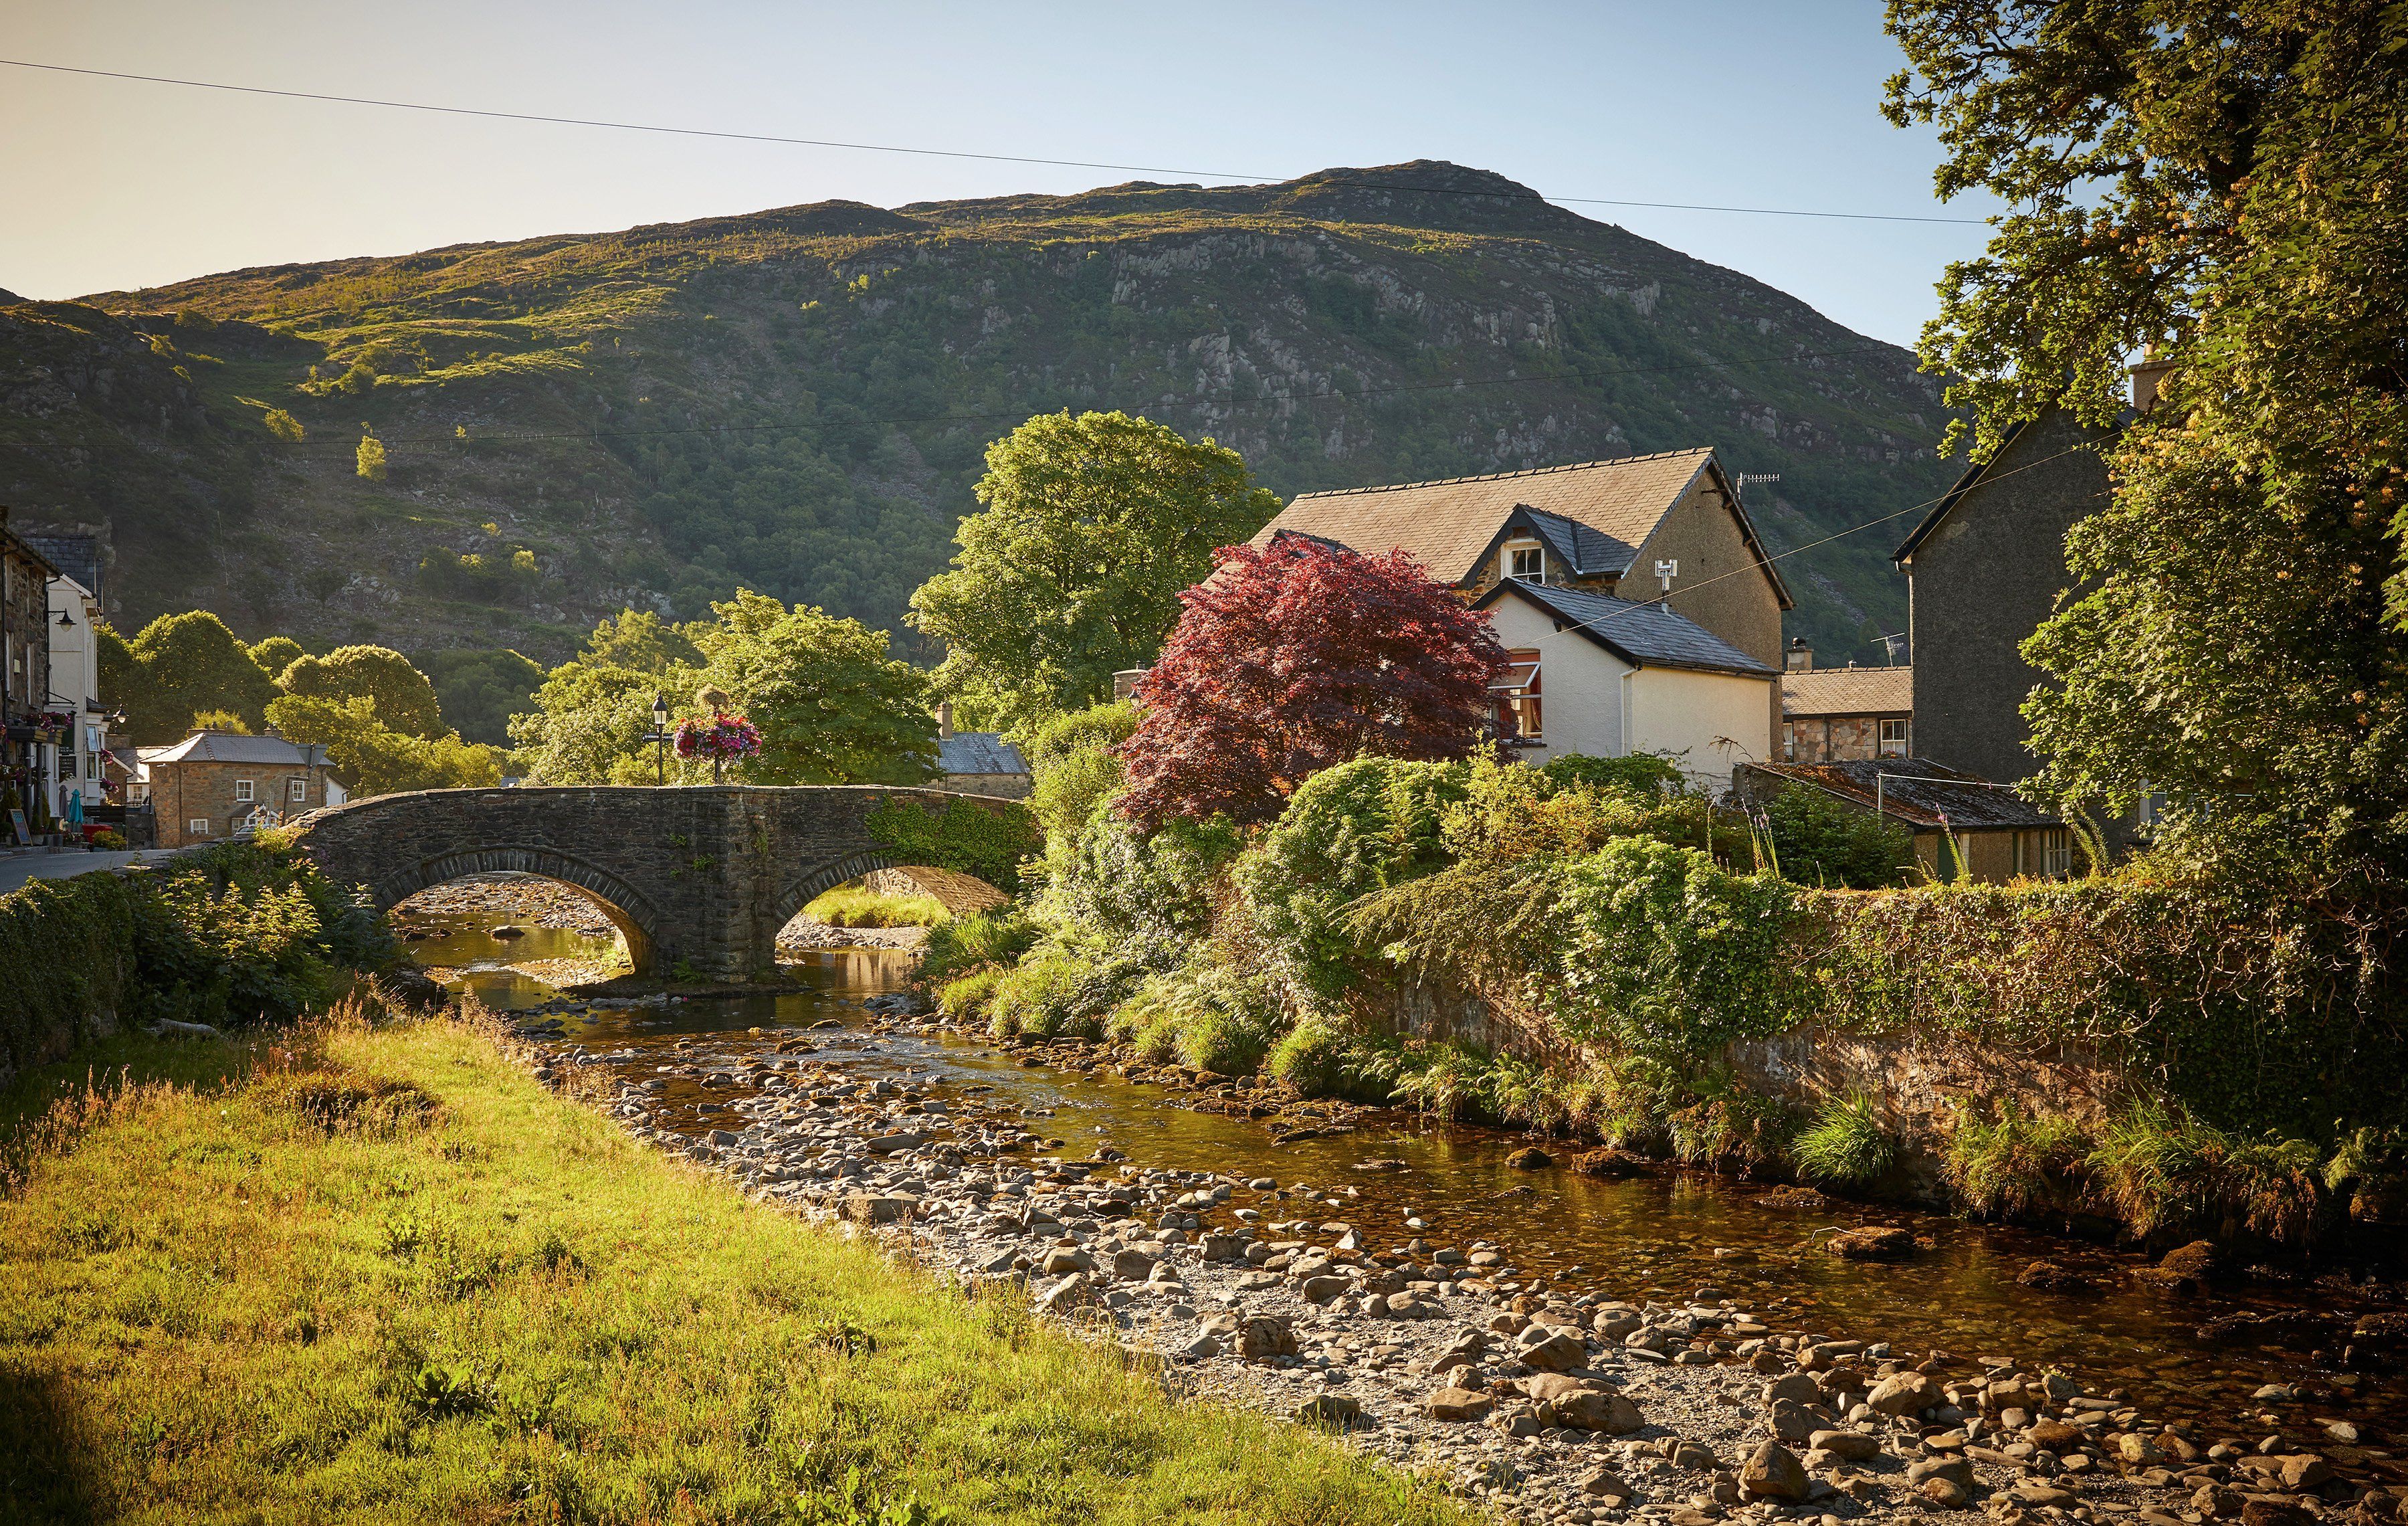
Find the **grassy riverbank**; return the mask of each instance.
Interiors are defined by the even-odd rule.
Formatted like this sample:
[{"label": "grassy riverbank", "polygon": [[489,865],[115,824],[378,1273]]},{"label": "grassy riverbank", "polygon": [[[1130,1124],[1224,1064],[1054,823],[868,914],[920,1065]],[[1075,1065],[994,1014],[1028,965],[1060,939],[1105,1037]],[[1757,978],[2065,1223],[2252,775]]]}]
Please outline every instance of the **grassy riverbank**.
[{"label": "grassy riverbank", "polygon": [[1308,1433],[1259,1418],[1172,1402],[1116,1358],[1046,1330],[1008,1301],[972,1303],[860,1246],[747,1202],[724,1184],[637,1145],[595,1112],[545,1093],[468,1024],[433,1020],[388,1029],[335,1021],[254,1051],[255,1064],[227,1087],[135,1086],[49,1115],[50,1136],[0,1220],[0,1519],[716,1521],[905,1522],[914,1501],[963,1521],[1435,1522],[1458,1519],[1446,1504]]}]

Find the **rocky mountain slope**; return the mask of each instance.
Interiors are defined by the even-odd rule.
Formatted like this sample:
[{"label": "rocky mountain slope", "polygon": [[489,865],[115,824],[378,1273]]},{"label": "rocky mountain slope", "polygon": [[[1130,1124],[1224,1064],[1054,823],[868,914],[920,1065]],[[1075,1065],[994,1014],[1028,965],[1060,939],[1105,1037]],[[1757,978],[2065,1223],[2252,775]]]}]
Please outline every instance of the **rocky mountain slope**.
[{"label": "rocky mountain slope", "polygon": [[[1929,497],[1950,474],[1930,453],[1944,416],[1907,352],[1859,337],[1764,284],[1546,204],[1502,177],[1426,161],[1238,189],[1133,184],[1087,193],[881,208],[833,202],[678,224],[223,273],[160,289],[0,308],[0,494],[21,523],[104,526],[121,625],[194,604],[216,609],[248,635],[285,629],[312,641],[372,639],[411,651],[502,643],[556,657],[599,615],[634,602],[692,613],[738,583],[895,628],[908,592],[946,559],[986,443],[1035,410],[1121,408],[1233,444],[1279,492],[1464,474],[1711,443],[1739,470],[1782,474],[1749,501],[1775,547],[1797,545]],[[1784,565],[1821,655],[1878,658],[1869,636],[1903,627],[1903,588],[1885,561],[1897,524],[1814,550]],[[382,481],[354,468],[364,427],[387,446]]]}]

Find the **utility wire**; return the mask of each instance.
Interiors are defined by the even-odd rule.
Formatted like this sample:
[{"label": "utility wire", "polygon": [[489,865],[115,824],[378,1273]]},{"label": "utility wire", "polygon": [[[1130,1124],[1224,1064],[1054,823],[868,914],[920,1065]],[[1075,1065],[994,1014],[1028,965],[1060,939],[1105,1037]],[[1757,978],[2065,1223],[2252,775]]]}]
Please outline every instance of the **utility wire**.
[{"label": "utility wire", "polygon": [[[1264,184],[1288,183],[1289,177],[901,146],[564,116],[289,90],[0,58],[0,65],[59,74],[260,96],[503,121],[855,151],[1192,178]],[[1313,184],[1494,199],[1836,220],[1985,226],[1987,219],[1924,215],[1870,213],[1561,195],[1316,178]]]},{"label": "utility wire", "polygon": [[[1247,400],[1189,397],[1133,406],[1140,410],[1220,405],[1232,409],[1337,399],[1347,400],[1407,394],[1710,369],[1871,353],[1897,348],[1884,343],[1828,350],[1661,366],[1601,368],[1409,384],[1348,391],[1329,390],[1283,397],[1273,395]],[[832,422],[825,415],[787,423],[618,429],[599,427],[557,432],[377,437],[386,445],[527,443],[555,440],[770,433],[821,427]],[[981,412],[873,418],[843,422],[877,425],[980,423],[1033,416],[1028,407]],[[296,442],[301,445],[352,449],[356,442],[347,438],[325,438]]]}]

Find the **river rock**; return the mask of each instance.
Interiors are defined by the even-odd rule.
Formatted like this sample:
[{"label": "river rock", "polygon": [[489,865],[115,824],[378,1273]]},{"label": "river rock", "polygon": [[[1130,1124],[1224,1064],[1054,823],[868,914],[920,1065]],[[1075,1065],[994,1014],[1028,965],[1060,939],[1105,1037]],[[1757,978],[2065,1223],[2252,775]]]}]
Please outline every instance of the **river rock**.
[{"label": "river rock", "polygon": [[877,1136],[867,1141],[864,1145],[870,1153],[882,1156],[920,1147],[928,1143],[931,1136],[924,1132],[904,1131]]},{"label": "river rock", "polygon": [[1743,1497],[1793,1503],[1804,1501],[1812,1482],[1800,1461],[1778,1442],[1768,1440],[1759,1444],[1740,1469],[1739,1486]]},{"label": "river rock", "polygon": [[1792,1373],[1774,1379],[1763,1387],[1762,1398],[1769,1404],[1786,1400],[1802,1404],[1820,1404],[1824,1396],[1822,1389],[1813,1377],[1801,1373]]},{"label": "river rock", "polygon": [[1581,1388],[1566,1392],[1540,1405],[1540,1418],[1545,1424],[1605,1434],[1620,1435],[1637,1432],[1647,1423],[1638,1405],[1625,1395],[1596,1388]]},{"label": "river rock", "polygon": [[2274,1498],[2262,1496],[2244,1499],[2240,1518],[2243,1526],[2311,1526],[2315,1518],[2300,1506]]},{"label": "river rock", "polygon": [[2016,1279],[2019,1286],[2041,1291],[2054,1293],[2076,1293],[2095,1290],[2095,1285],[2087,1276],[2056,1262],[2037,1259],[2028,1264]]},{"label": "river rock", "polygon": [[1309,1302],[1317,1305],[1326,1305],[1349,1290],[1350,1285],[1343,1276],[1324,1274],[1310,1277],[1304,1280],[1299,1289],[1302,1296]]},{"label": "river rock", "polygon": [[1912,1463],[1907,1470],[1908,1482],[1912,1485],[1918,1485],[1930,1478],[1944,1478],[1970,1489],[1975,1480],[1971,1462],[1960,1457],[1924,1458]]},{"label": "river rock", "polygon": [[1881,1455],[1880,1442],[1873,1436],[1856,1431],[1831,1429],[1813,1432],[1809,1439],[1809,1446],[1838,1460],[1853,1461],[1867,1461]]},{"label": "river rock", "polygon": [[1570,1163],[1573,1170],[1582,1174],[1602,1179],[1619,1179],[1643,1173],[1649,1164],[1643,1158],[1628,1151],[1608,1147],[1590,1150],[1574,1158]]},{"label": "river rock", "polygon": [[2324,1458],[2311,1453],[2284,1457],[2281,1476],[2286,1488],[2294,1491],[2314,1490],[2334,1476],[2330,1466]]},{"label": "river rock", "polygon": [[1784,1398],[1774,1402],[1770,1408],[1767,1423],[1775,1438],[1784,1442],[1808,1443],[1818,1431],[1829,1428],[1831,1417],[1827,1412],[1809,1408],[1794,1400]]},{"label": "river rock", "polygon": [[1507,1159],[1507,1164],[1516,1169],[1534,1170],[1548,1168],[1555,1164],[1554,1158],[1545,1151],[1535,1146],[1528,1146],[1511,1153]]},{"label": "river rock", "polygon": [[2025,1433],[2027,1439],[2039,1447],[2051,1451],[2062,1451],[2080,1446],[2089,1438],[2081,1427],[2068,1421],[2053,1418],[2043,1418],[2035,1421]]},{"label": "river rock", "polygon": [[1340,1430],[1348,1429],[1361,1417],[1361,1404],[1355,1400],[1343,1394],[1325,1393],[1306,1401],[1293,1412],[1292,1418],[1297,1423]]},{"label": "river rock", "polygon": [[1111,1265],[1112,1275],[1117,1281],[1147,1281],[1154,1273],[1156,1263],[1154,1257],[1133,1248],[1124,1248],[1114,1254]]},{"label": "river rock", "polygon": [[2079,1496],[2068,1490],[2032,1480],[2027,1480],[2014,1486],[2009,1491],[2011,1498],[2028,1507],[2070,1509],[2079,1503]]},{"label": "river rock", "polygon": [[2162,1450],[2150,1437],[2135,1432],[2128,1432],[2117,1438],[2117,1450],[2124,1462],[2134,1467],[2155,1467],[2164,1460]]},{"label": "river rock", "polygon": [[1832,1254],[1851,1260],[1895,1260],[1911,1257],[1916,1247],[1912,1231],[1902,1228],[1874,1226],[1842,1231],[1832,1236],[1826,1245]]},{"label": "river rock", "polygon": [[1238,1330],[1238,1352],[1242,1360],[1253,1361],[1265,1360],[1281,1356],[1294,1356],[1297,1350],[1297,1338],[1287,1318],[1270,1316],[1256,1316],[1245,1319]]},{"label": "river rock", "polygon": [[2209,1520],[2233,1520],[2240,1519],[2245,1501],[2240,1492],[2217,1484],[2208,1483],[2199,1488],[2190,1499],[2190,1509]]},{"label": "river rock", "polygon": [[1578,1486],[1584,1495],[1590,1497],[1620,1502],[1626,1502],[1635,1497],[1635,1491],[1630,1485],[1617,1475],[1609,1470],[1600,1469],[1580,1478]]},{"label": "river rock", "polygon": [[1965,1509],[1972,1504],[1972,1493],[1969,1486],[1952,1477],[1931,1476],[1915,1486],[1918,1495],[1931,1504],[1943,1509]]},{"label": "river rock", "polygon": [[1242,1260],[1247,1242],[1241,1236],[1208,1233],[1202,1239],[1200,1247],[1203,1260],[1209,1262],[1227,1262]]},{"label": "river rock", "polygon": [[1494,1402],[1487,1394],[1469,1389],[1449,1387],[1433,1393],[1424,1404],[1424,1413],[1432,1419],[1459,1422],[1476,1421],[1485,1418],[1493,1409]]},{"label": "river rock", "polygon": [[1896,1417],[1915,1415],[1938,1403],[1940,1397],[1930,1378],[1922,1373],[1907,1372],[1894,1375],[1878,1382],[1867,1395],[1864,1402],[1877,1413]]},{"label": "river rock", "polygon": [[1224,1348],[1221,1341],[1211,1334],[1199,1334],[1181,1349],[1181,1354],[1194,1360],[1206,1360],[1219,1356]]},{"label": "river rock", "polygon": [[2185,1245],[2168,1252],[2156,1266],[2138,1269],[2131,1274],[2135,1280],[2173,1290],[2195,1290],[2214,1279],[2221,1258],[2212,1242],[2201,1240]]},{"label": "river rock", "polygon": [[902,1222],[911,1217],[919,1200],[905,1194],[856,1194],[846,1195],[838,1205],[838,1216],[849,1222],[869,1225],[882,1225]]},{"label": "river rock", "polygon": [[1055,1246],[1047,1252],[1039,1267],[1041,1274],[1051,1276],[1058,1276],[1092,1271],[1095,1265],[1093,1259],[1085,1250],[1068,1246]]},{"label": "river rock", "polygon": [[1073,1272],[1044,1291],[1035,1302],[1035,1307],[1041,1312],[1060,1316],[1096,1302],[1093,1287],[1084,1272]]},{"label": "river rock", "polygon": [[1532,1342],[1527,1337],[1533,1332],[1544,1331],[1544,1327],[1533,1326],[1531,1332],[1526,1332],[1514,1354],[1525,1363],[1542,1372],[1562,1372],[1586,1364],[1587,1357],[1584,1344],[1576,1337],[1559,1331],[1545,1331],[1543,1337]]}]

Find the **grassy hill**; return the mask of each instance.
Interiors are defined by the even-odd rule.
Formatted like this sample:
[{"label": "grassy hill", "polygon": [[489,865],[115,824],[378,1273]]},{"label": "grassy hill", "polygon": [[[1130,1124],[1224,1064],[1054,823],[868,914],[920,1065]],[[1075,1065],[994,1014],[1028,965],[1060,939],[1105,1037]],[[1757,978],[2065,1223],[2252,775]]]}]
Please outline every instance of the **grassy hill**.
[{"label": "grassy hill", "polygon": [[[280,628],[317,641],[372,639],[415,652],[500,643],[555,657],[601,612],[663,601],[686,615],[739,583],[893,627],[910,589],[945,560],[987,442],[1035,410],[1119,407],[1235,445],[1278,492],[1465,474],[1710,443],[1737,469],[1783,474],[1750,502],[1774,546],[1795,545],[1928,497],[1950,475],[1930,453],[1945,417],[1906,352],[1859,337],[1767,285],[1543,203],[1501,176],[1420,162],[1238,189],[1132,184],[1081,194],[878,208],[837,202],[615,232],[229,272],[159,289],[0,308],[0,496],[27,522],[106,525],[122,625],[197,603],[253,634]],[[1901,526],[1884,525],[1784,565],[1822,658],[1878,655],[1868,636],[1903,627],[1903,587],[1885,559]],[[364,425],[388,444],[386,480],[360,479],[353,455]]]}]

